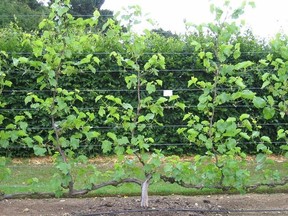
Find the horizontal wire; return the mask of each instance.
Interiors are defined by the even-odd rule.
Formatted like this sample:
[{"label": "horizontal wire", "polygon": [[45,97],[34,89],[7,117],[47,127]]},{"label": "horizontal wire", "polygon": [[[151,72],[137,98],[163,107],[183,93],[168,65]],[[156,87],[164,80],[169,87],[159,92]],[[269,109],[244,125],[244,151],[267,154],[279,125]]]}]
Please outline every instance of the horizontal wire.
[{"label": "horizontal wire", "polygon": [[[81,92],[136,92],[139,90],[135,89],[76,89],[79,90]],[[32,89],[3,89],[2,92],[9,93],[16,93],[39,92],[53,92],[53,90],[49,90],[43,89],[44,90]],[[168,87],[164,89],[157,89],[156,92],[160,92],[170,89],[174,91],[203,91],[203,89],[199,88],[181,88],[177,89],[169,88]],[[232,90],[236,90],[239,88],[216,88],[217,90],[224,91]],[[250,90],[263,90],[263,88],[259,87],[251,87],[246,89]],[[148,91],[145,89],[140,89],[140,91],[144,92]],[[70,91],[74,91],[76,90],[70,89],[66,89],[65,90]]]},{"label": "horizontal wire", "polygon": [[[0,108],[0,111],[6,112],[15,111],[34,111],[39,112],[40,109],[26,108],[8,108],[10,109],[4,108]],[[248,105],[232,105],[230,106],[220,106],[216,107],[216,109],[220,109],[233,108],[255,108],[254,106]],[[89,108],[76,108],[79,110],[84,110],[91,111],[99,110],[99,108],[91,107]],[[179,107],[177,106],[166,106],[162,108],[165,109],[179,109]],[[186,105],[185,108],[197,108],[197,105]],[[135,109],[136,109],[136,107],[132,108]],[[277,124],[279,124],[278,122]]]},{"label": "horizontal wire", "polygon": [[[150,147],[157,146],[175,147],[176,146],[187,146],[202,147],[195,143],[153,143],[152,144],[148,144]],[[33,147],[26,146],[22,145],[24,146],[9,146],[5,148],[4,147],[0,147],[0,151],[2,149],[33,149]],[[93,144],[89,143],[91,144],[85,144],[81,145],[80,144],[78,148],[96,147],[102,147],[102,144]],[[239,144],[246,145],[260,143],[264,143],[262,142],[240,142],[242,143],[237,143]],[[280,144],[287,144],[287,142],[283,141],[284,142],[278,141],[274,142],[269,143],[271,144],[275,144],[279,145]],[[50,147],[50,145],[46,145],[45,147]],[[121,145],[124,146],[128,146],[129,144],[125,145]],[[39,145],[34,145],[37,146]],[[53,146],[52,144],[51,146]]]},{"label": "horizontal wire", "polygon": [[[162,73],[169,72],[169,73],[173,72],[177,73],[194,72],[206,72],[206,70],[205,68],[201,69],[194,69],[190,68],[192,69],[172,69],[158,70],[157,69],[158,73]],[[102,73],[106,74],[107,73],[132,73],[137,71],[127,70],[96,70],[96,72],[92,74]],[[27,71],[10,71],[6,72],[6,74],[10,74],[14,73],[17,74],[21,74],[22,72],[22,75],[38,72],[40,72],[36,70],[31,70]],[[242,72],[237,72],[237,74],[241,73],[245,74],[252,71],[252,72],[259,71],[260,69],[259,69],[255,68],[257,69],[247,69]],[[92,73],[92,71],[90,70],[81,70],[76,74],[87,73]],[[269,71],[274,72],[274,70],[272,69],[262,69],[260,70],[263,71]]]},{"label": "horizontal wire", "polygon": [[[206,70],[204,69],[164,69],[166,70],[160,69],[162,70],[157,70],[157,71],[162,73],[167,72],[199,72],[203,72]],[[101,73],[124,73],[128,72],[132,73],[137,71],[127,70],[96,70],[96,72],[92,74]],[[23,75],[26,74],[38,72],[40,72],[36,70],[22,71],[18,71],[14,70],[16,71],[10,71],[6,72],[6,74],[15,73],[23,73]],[[80,70],[78,74],[85,73],[92,73],[91,70]],[[247,71],[250,69],[246,70]],[[253,71],[255,70],[250,70]]]},{"label": "horizontal wire", "polygon": [[[186,129],[193,128],[186,125],[180,124],[176,124],[174,125],[165,125],[161,126],[157,125],[148,125],[147,128],[188,128]],[[125,127],[121,126],[117,126],[113,127],[107,126],[97,126],[95,127],[90,127],[90,129],[122,129]],[[268,123],[258,124],[258,126],[287,126],[288,124],[288,123],[282,123],[276,122],[278,123]],[[53,127],[27,127],[27,130],[53,130]],[[0,127],[0,130],[9,131],[11,131],[3,127]]]},{"label": "horizontal wire", "polygon": [[[34,111],[39,112],[40,109],[26,108],[11,108],[7,109],[3,108],[0,108],[0,111],[6,112],[15,111]],[[220,109],[233,108],[255,108],[254,106],[244,105],[232,105],[230,106],[222,106],[216,107],[216,109]],[[92,107],[90,108],[76,108],[79,110],[84,110],[91,111],[99,110],[99,108]],[[162,108],[165,109],[179,109],[179,107],[177,106],[166,106]],[[186,105],[185,108],[197,108],[197,105]],[[136,109],[136,107],[132,108],[135,109]]]},{"label": "horizontal wire", "polygon": [[[51,14],[40,13],[42,14],[38,13],[40,14],[18,14],[16,15],[17,14],[10,15],[6,14],[4,15],[0,15],[0,18],[12,17],[14,18],[15,16],[18,17],[39,17],[48,16]],[[70,14],[74,16],[72,17],[94,17],[94,15],[92,14],[79,15],[77,14]],[[100,14],[99,17],[115,17],[112,15],[104,14]]]},{"label": "horizontal wire", "polygon": [[[153,55],[157,54],[166,55],[190,55],[195,56],[195,52],[144,52],[143,55]],[[73,52],[73,54],[85,55],[89,54],[98,55],[109,55],[112,53],[110,52],[77,52]],[[247,51],[244,52],[243,50],[242,54],[269,54],[272,53],[267,51],[259,52],[261,51],[257,52],[251,51],[252,52]],[[12,52],[8,51],[5,53],[10,54],[27,55],[33,55],[33,52]],[[118,52],[118,54],[123,55],[127,55],[127,53],[124,53]],[[242,56],[240,57],[244,57],[246,56]]]}]

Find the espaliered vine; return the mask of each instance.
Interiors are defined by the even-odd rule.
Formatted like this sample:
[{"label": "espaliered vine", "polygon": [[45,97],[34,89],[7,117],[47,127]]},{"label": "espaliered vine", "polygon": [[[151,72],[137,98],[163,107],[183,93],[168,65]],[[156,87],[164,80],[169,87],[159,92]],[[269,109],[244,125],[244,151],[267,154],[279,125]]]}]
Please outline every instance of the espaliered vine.
[{"label": "espaliered vine", "polygon": [[[69,0],[56,0],[51,6],[51,15],[40,23],[38,34],[23,34],[22,46],[32,51],[31,55],[12,57],[2,50],[0,54],[0,109],[8,106],[2,96],[3,89],[13,87],[13,83],[5,78],[11,68],[15,71],[33,72],[32,78],[37,89],[29,90],[22,103],[30,107],[12,118],[0,113],[0,148],[7,149],[11,145],[24,146],[33,150],[35,156],[52,156],[57,171],[51,180],[54,190],[48,193],[8,194],[1,193],[1,199],[17,197],[67,197],[80,196],[106,186],[116,186],[126,183],[134,183],[141,186],[141,207],[148,207],[148,192],[150,184],[159,181],[164,181],[195,189],[211,188],[225,190],[236,190],[242,192],[264,186],[272,187],[287,184],[288,178],[277,171],[266,167],[273,143],[268,135],[263,133],[263,124],[287,118],[287,38],[278,36],[271,44],[272,53],[262,60],[245,59],[240,38],[241,34],[241,25],[237,20],[244,11],[246,4],[232,10],[227,0],[223,9],[212,5],[210,10],[215,16],[215,22],[193,27],[193,35],[187,35],[179,40],[168,38],[166,44],[174,45],[178,51],[183,49],[192,55],[184,58],[176,56],[177,62],[173,62],[171,56],[160,51],[168,49],[163,42],[165,38],[146,30],[142,35],[133,32],[133,25],[137,24],[142,13],[139,7],[130,7],[130,11],[122,16],[122,21],[128,25],[124,28],[120,23],[110,18],[102,27],[98,26],[99,13],[96,11],[92,17],[87,19],[75,19],[69,12]],[[175,155],[168,156],[154,145],[159,141],[173,139],[169,134],[157,134],[162,128],[167,117],[183,116],[180,128],[174,134],[190,142],[190,147],[201,149],[202,154],[193,155],[193,161],[186,161]],[[197,69],[183,72],[184,81],[195,95],[188,95],[184,92],[166,97],[162,93],[166,87],[180,86],[181,77],[175,81],[172,69],[164,81],[162,71],[166,70],[167,65],[181,67],[182,61],[186,64],[193,64]],[[84,146],[92,147],[99,144],[103,154],[112,154],[117,156],[117,161],[106,171],[89,162],[88,157],[80,150]],[[247,156],[243,149],[247,141],[255,146],[257,166],[255,172],[265,175],[264,182],[251,183],[251,174],[247,167]],[[279,125],[275,136],[285,142],[280,149],[287,151],[287,130],[284,125]],[[0,157],[0,182],[10,174],[5,157]],[[35,133],[29,123],[36,119],[45,126],[45,132]],[[83,82],[77,83],[79,77],[92,83],[89,90],[80,90]],[[260,85],[262,91],[257,91],[251,87],[251,82]],[[120,85],[124,95],[112,89]],[[260,75],[261,84],[252,79]],[[38,178],[32,178],[34,183],[38,183]],[[93,91],[100,86],[102,91]],[[107,64],[112,66],[106,72]],[[85,92],[92,92],[88,97]],[[184,152],[191,155],[195,152]],[[189,44],[184,45],[182,39]],[[153,49],[153,53],[146,52]]]}]

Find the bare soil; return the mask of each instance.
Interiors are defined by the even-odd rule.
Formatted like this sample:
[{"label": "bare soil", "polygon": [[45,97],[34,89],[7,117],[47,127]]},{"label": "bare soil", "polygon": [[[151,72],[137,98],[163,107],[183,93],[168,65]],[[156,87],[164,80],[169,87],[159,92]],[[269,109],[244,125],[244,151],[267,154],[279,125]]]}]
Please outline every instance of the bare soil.
[{"label": "bare soil", "polygon": [[176,215],[191,216],[200,216],[211,215],[224,216],[229,215],[234,216],[279,215],[288,215],[288,194],[279,193],[277,194],[257,194],[235,195],[222,195],[200,196],[180,196],[176,195],[168,196],[151,196],[149,201],[150,207],[146,209],[140,208],[140,197],[106,197],[84,198],[62,199],[12,199],[0,201],[0,216],[75,216],[110,215],[143,215],[172,216]]}]

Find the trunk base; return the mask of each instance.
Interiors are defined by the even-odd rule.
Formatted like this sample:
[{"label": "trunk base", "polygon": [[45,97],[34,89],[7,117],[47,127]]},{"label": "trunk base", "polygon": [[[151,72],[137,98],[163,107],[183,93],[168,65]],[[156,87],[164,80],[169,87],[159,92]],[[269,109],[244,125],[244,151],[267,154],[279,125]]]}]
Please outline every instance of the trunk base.
[{"label": "trunk base", "polygon": [[150,181],[152,177],[151,175],[148,175],[146,179],[142,184],[141,191],[141,207],[143,208],[147,208],[149,206],[148,201],[148,190],[150,182]]}]

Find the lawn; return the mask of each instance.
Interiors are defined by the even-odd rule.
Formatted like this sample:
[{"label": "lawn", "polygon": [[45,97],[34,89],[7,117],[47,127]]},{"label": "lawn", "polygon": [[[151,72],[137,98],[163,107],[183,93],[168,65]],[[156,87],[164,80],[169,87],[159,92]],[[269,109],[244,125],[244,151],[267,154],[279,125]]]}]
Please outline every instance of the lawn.
[{"label": "lawn", "polygon": [[[8,166],[11,171],[11,176],[0,183],[0,190],[6,194],[36,192],[49,192],[53,191],[53,185],[51,182],[52,177],[57,171],[49,159],[45,158],[41,159],[23,159],[11,160],[8,164]],[[265,179],[268,181],[271,176],[277,180],[278,176],[274,176],[268,172],[278,171],[279,177],[288,176],[287,162],[283,158],[273,157],[274,163],[269,163],[265,165],[265,173],[262,169],[255,171],[256,164],[252,161],[248,163],[247,169],[250,170],[251,176],[251,184],[254,184]],[[176,184],[171,185],[162,181],[159,181],[150,185],[149,192],[150,194],[159,195],[169,195],[173,194],[184,195],[212,194],[223,193],[221,190],[211,189],[204,189],[200,190],[194,189],[184,188]],[[138,195],[142,192],[140,186],[132,183],[128,183],[117,187],[108,186],[89,193],[89,196],[129,196]],[[256,190],[256,192],[271,192],[288,191],[288,187],[286,184],[285,186],[272,188],[268,187],[262,187]],[[100,166],[103,171],[113,163],[114,158],[109,157],[105,158],[99,158],[98,163],[100,160]],[[85,181],[84,176],[78,179],[76,187],[82,188],[81,182]],[[236,191],[228,191],[228,193],[233,193]],[[97,162],[95,158],[92,163]],[[101,178],[102,182],[106,179]]]}]

